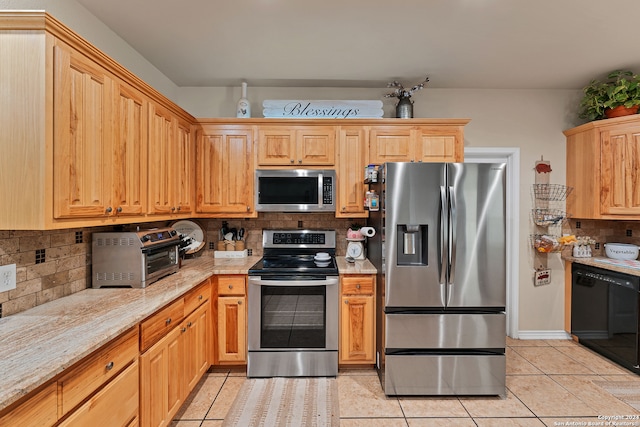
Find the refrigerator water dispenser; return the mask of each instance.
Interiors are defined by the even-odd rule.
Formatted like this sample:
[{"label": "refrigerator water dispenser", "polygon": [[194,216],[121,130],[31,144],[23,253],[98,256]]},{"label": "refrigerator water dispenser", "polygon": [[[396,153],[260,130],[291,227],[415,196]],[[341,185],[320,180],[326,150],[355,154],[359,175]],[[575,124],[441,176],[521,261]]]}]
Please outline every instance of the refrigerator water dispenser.
[{"label": "refrigerator water dispenser", "polygon": [[427,224],[397,224],[397,265],[427,265]]}]

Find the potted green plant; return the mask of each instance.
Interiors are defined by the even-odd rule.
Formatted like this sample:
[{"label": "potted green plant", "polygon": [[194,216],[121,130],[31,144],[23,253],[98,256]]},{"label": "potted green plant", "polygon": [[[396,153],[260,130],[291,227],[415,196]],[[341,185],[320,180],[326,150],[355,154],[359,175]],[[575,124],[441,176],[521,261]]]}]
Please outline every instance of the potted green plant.
[{"label": "potted green plant", "polygon": [[584,95],[580,105],[579,117],[591,121],[600,119],[632,114],[636,114],[640,105],[640,76],[630,71],[617,70],[608,74],[607,80],[603,81],[593,80],[583,89]]}]

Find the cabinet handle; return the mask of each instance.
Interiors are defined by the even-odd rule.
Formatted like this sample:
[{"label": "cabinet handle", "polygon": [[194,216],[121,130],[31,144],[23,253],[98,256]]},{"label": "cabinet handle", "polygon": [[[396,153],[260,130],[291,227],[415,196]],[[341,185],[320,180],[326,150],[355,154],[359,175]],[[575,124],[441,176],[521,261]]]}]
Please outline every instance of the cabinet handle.
[{"label": "cabinet handle", "polygon": [[242,301],[238,301],[238,305],[242,305]]},{"label": "cabinet handle", "polygon": [[177,209],[177,211],[180,211],[181,210],[181,206],[178,206]]},{"label": "cabinet handle", "polygon": [[290,162],[293,163],[294,163],[294,159],[291,159]]},{"label": "cabinet handle", "polygon": [[165,322],[166,325],[169,325],[170,324],[172,320],[171,318],[167,318]]},{"label": "cabinet handle", "polygon": [[302,159],[299,159],[298,162],[300,165],[302,163]]},{"label": "cabinet handle", "polygon": [[192,322],[188,322],[187,325],[187,327],[191,327],[192,326]]},{"label": "cabinet handle", "polygon": [[250,210],[250,206],[247,206],[246,209],[248,213]]},{"label": "cabinet handle", "polygon": [[186,327],[182,327],[184,328],[181,328],[181,332],[183,333],[186,332],[187,328]]},{"label": "cabinet handle", "polygon": [[341,210],[344,211],[346,210],[346,208],[344,205]]},{"label": "cabinet handle", "polygon": [[198,300],[202,300],[203,299],[203,295],[199,295],[198,298]]},{"label": "cabinet handle", "polygon": [[116,209],[117,213],[121,213],[123,210],[124,209],[120,206]]},{"label": "cabinet handle", "polygon": [[347,300],[344,301],[345,304],[349,304],[349,301]]},{"label": "cabinet handle", "polygon": [[356,289],[360,289],[361,288],[360,284],[356,284]]},{"label": "cabinet handle", "polygon": [[106,371],[108,371],[112,370],[114,366],[114,362],[112,361],[110,361],[105,367]]},{"label": "cabinet handle", "polygon": [[176,207],[174,206],[172,206],[171,209],[172,212],[175,212],[176,211]]},{"label": "cabinet handle", "polygon": [[228,285],[229,290],[230,289],[233,289],[233,285]]},{"label": "cabinet handle", "polygon": [[106,213],[109,214],[113,211],[113,208],[110,206],[106,208]]}]

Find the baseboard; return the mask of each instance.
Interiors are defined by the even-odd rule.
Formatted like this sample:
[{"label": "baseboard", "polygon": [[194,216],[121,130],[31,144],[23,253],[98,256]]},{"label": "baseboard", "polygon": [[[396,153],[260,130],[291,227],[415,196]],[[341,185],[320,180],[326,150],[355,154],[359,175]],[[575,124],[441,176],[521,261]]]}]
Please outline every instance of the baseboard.
[{"label": "baseboard", "polygon": [[562,340],[571,339],[570,334],[563,330],[530,330],[528,331],[519,331],[518,334],[517,339],[526,340],[542,339],[551,340],[557,339],[558,340]]}]

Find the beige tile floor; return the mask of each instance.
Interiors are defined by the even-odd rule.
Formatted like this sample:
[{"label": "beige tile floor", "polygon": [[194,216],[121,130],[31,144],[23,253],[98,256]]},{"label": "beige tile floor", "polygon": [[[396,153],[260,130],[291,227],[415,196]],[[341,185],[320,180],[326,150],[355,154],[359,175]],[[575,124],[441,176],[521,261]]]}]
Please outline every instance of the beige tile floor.
[{"label": "beige tile floor", "polygon": [[[637,381],[640,391],[640,377],[603,358],[590,350],[570,340],[514,340],[507,337],[507,397],[386,397],[382,390],[375,370],[341,370],[338,379],[341,427],[383,427],[461,426],[496,427],[519,426],[524,427],[574,425],[607,425],[602,416],[640,415],[640,412],[594,384],[593,380],[626,381]],[[245,372],[237,370],[216,370],[206,374],[175,417],[172,427],[219,427],[245,378]],[[640,426],[639,419],[610,425]]]}]

